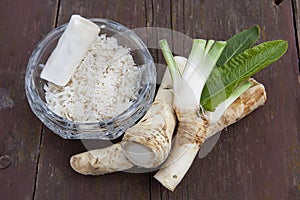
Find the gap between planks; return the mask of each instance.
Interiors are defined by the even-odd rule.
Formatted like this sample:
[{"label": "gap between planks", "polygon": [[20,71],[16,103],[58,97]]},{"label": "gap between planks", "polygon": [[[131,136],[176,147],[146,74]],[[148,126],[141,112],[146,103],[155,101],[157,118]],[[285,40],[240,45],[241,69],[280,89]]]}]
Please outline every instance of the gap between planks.
[{"label": "gap between planks", "polygon": [[300,71],[300,4],[298,0],[291,0],[292,2],[292,10],[293,14],[294,26],[295,36],[297,49],[299,69]]},{"label": "gap between planks", "polygon": [[[34,184],[34,188],[32,198],[34,200],[36,199],[36,192],[38,185],[38,177],[39,171],[40,153],[41,147],[44,135],[44,126],[43,123],[40,132],[40,137],[38,150],[38,154],[36,164],[36,170]],[[53,21],[52,29],[56,27],[57,27],[58,20],[58,16],[60,11],[60,6],[61,0],[57,0],[56,3],[56,10],[54,18],[54,23]]]}]

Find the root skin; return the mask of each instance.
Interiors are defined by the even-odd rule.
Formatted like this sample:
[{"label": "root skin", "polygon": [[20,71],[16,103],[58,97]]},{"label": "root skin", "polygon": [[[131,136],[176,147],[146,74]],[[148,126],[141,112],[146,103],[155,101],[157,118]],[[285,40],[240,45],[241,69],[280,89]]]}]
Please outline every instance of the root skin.
[{"label": "root skin", "polygon": [[134,164],[130,163],[122,151],[121,143],[118,143],[111,146],[101,149],[93,150],[72,156],[70,159],[70,164],[73,169],[77,172],[84,175],[100,175],[114,172],[121,171],[132,168]]}]

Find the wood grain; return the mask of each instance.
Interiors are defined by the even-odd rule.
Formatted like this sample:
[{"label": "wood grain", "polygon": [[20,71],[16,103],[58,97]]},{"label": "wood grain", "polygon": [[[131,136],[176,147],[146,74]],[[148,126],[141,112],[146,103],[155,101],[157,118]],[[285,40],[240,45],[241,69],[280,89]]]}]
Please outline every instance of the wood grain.
[{"label": "wood grain", "polygon": [[[297,38],[296,37],[297,41],[298,55],[298,56],[300,60],[300,48],[299,50],[300,46],[300,2],[298,0],[294,0],[292,1],[293,3],[293,10],[294,16],[295,30]],[[300,71],[300,67],[299,65],[299,69]]]},{"label": "wood grain", "polygon": [[[145,1],[146,5],[146,9],[147,25],[149,27],[156,27],[161,28],[172,29],[172,22],[171,24],[172,18],[171,14],[172,12],[172,1],[163,1],[147,0]],[[156,41],[151,41],[151,43],[157,43],[157,45],[153,45],[157,47],[157,48],[150,51],[156,64],[157,74],[158,74],[157,81],[157,86],[159,86],[159,84],[166,69],[166,67],[165,62],[160,50],[158,50],[159,45],[158,44],[159,39],[162,39],[164,35],[164,31],[160,29],[157,29],[156,34],[154,33]],[[160,185],[153,177],[155,173],[156,172],[151,172],[150,174],[149,172],[150,180],[150,185],[151,199],[160,199],[162,198],[161,193],[162,189]]]},{"label": "wood grain", "polygon": [[42,2],[37,0],[33,0],[16,2],[3,0],[5,1],[1,1],[0,24],[0,104],[0,141],[3,145],[1,155],[5,155],[10,160],[11,164],[5,169],[0,169],[0,199],[32,199],[34,192],[36,172],[36,168],[39,152],[41,124],[32,113],[26,100],[24,88],[24,80],[27,63],[30,55],[36,44],[46,33],[50,31],[53,25],[56,13],[56,1],[47,0]]}]

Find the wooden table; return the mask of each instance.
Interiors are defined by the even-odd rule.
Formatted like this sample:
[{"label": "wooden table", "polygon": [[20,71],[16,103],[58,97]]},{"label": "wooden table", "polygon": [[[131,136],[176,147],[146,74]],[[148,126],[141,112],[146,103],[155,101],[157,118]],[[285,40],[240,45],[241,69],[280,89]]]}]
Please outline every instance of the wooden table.
[{"label": "wooden table", "polygon": [[[109,0],[25,0],[21,1],[1,0],[0,15],[0,155],[2,164],[10,160],[10,165],[4,169],[0,169],[0,199],[57,199],[179,199],[300,199],[300,143],[299,72],[300,2],[296,0],[194,0],[165,1],[151,0]],[[211,153],[204,159],[197,158],[182,182],[173,193],[162,187],[153,177],[154,173],[134,174],[121,172],[97,177],[79,175],[69,167],[69,156],[86,150],[80,141],[64,140],[51,132],[32,114],[26,99],[24,89],[24,78],[28,59],[36,44],[53,28],[68,21],[73,12],[88,17],[99,17],[112,19],[130,28],[135,28],[149,26],[162,27],[179,31],[193,38],[209,38],[225,40],[235,33],[257,24],[261,26],[261,42],[274,39],[288,40],[289,48],[285,56],[273,65],[254,76],[266,86],[268,99],[265,105],[238,123],[224,131],[219,141]],[[164,63],[162,55],[156,50],[151,50],[155,63]]]}]

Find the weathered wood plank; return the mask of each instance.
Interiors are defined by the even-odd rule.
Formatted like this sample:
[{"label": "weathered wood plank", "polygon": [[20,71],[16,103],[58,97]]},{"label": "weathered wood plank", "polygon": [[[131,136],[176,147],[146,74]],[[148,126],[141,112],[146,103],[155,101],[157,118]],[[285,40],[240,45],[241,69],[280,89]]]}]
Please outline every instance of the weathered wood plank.
[{"label": "weathered wood plank", "polygon": [[24,80],[27,63],[30,55],[36,44],[51,28],[54,24],[57,6],[55,1],[47,0],[42,2],[38,0],[19,1],[19,2],[6,0],[1,1],[0,22],[0,103],[0,147],[2,144],[2,149],[0,153],[0,161],[2,155],[9,159],[10,165],[4,169],[0,169],[0,199],[32,199],[34,192],[36,169],[39,151],[41,128],[41,124],[30,110],[25,95],[24,84]]},{"label": "weathered wood plank", "polygon": [[[148,182],[148,174],[143,174],[119,173],[109,174],[102,176],[95,177],[91,176],[84,176],[72,170],[69,164],[69,158],[74,154],[86,151],[86,147],[80,141],[64,140],[55,135],[49,131],[45,130],[42,141],[38,174],[37,181],[37,186],[35,199],[114,199],[127,199],[128,195],[132,195],[131,199],[148,199],[149,195]],[[95,148],[103,147],[109,145],[109,142],[99,142],[98,145],[93,144],[94,149]],[[84,144],[88,144],[90,142],[85,140]],[[97,143],[96,141],[90,141],[92,143]]]},{"label": "weathered wood plank", "polygon": [[145,15],[145,9],[144,2],[139,0],[129,2],[125,1],[118,0],[104,1],[99,1],[67,0],[61,0],[60,13],[59,11],[58,22],[59,24],[66,23],[70,18],[71,14],[80,14],[87,18],[105,18],[110,19],[122,24],[129,28],[144,27],[146,22]]},{"label": "weathered wood plank", "polygon": [[[153,48],[150,51],[157,66],[156,67],[158,75],[157,80],[157,88],[161,82],[161,80],[166,69],[164,58],[159,50],[159,46],[158,41],[162,36],[164,32],[161,28],[172,29],[172,22],[171,24],[172,18],[171,14],[172,12],[172,1],[163,1],[145,0],[146,5],[146,9],[147,27],[155,27],[152,31],[154,36],[150,41],[148,41]],[[150,178],[150,183],[151,199],[162,199],[161,192],[162,188],[158,182],[154,180],[153,175],[154,177],[155,171],[148,174]],[[157,27],[158,29],[154,29]]]},{"label": "weathered wood plank", "polygon": [[[103,176],[94,177],[81,175],[72,170],[69,164],[69,158],[73,155],[87,150],[80,141],[68,140],[63,140],[46,129],[43,135],[42,141],[40,158],[37,182],[37,187],[35,199],[150,199],[149,184],[149,174],[143,174],[119,173],[110,174]],[[70,1],[62,0],[58,18],[58,25],[67,22],[72,14],[79,14],[86,17],[96,18],[99,17],[112,19],[130,28],[141,27],[145,26],[145,10],[143,1],[92,1],[78,0]],[[110,143],[101,142],[92,148],[101,148]]]},{"label": "weathered wood plank", "polygon": [[185,16],[179,21],[184,21],[184,29],[185,33],[195,38],[211,38],[223,40],[240,31],[256,24],[260,25],[262,29],[262,41],[270,40],[279,38],[288,40],[290,46],[286,55],[271,67],[259,73],[256,77],[259,81],[263,82],[266,87],[268,98],[266,105],[262,107],[243,120],[224,131],[223,135],[213,151],[204,159],[197,158],[186,176],[174,193],[162,189],[162,199],[295,199],[299,198],[300,175],[299,128],[299,108],[296,111],[299,86],[297,81],[298,69],[298,62],[296,50],[291,1],[283,1],[278,7],[270,1],[255,1],[243,0],[238,3],[234,1],[213,1],[184,1],[184,13],[178,14],[179,18]]},{"label": "weathered wood plank", "polygon": [[[147,11],[146,15],[147,21],[147,27],[154,27],[152,33],[154,37],[150,40],[150,44],[153,49],[151,49],[151,52],[154,59],[155,63],[160,64],[164,63],[164,61],[163,57],[161,53],[158,53],[159,43],[158,39],[162,38],[163,33],[165,32],[159,29],[155,30],[156,26],[158,28],[163,28],[170,29],[172,28],[171,19],[171,1],[161,1],[145,0]],[[157,69],[158,78],[157,81],[159,85],[165,70],[166,69],[164,65],[157,65],[156,69]]]},{"label": "weathered wood plank", "polygon": [[[297,37],[297,42],[298,52],[298,56],[300,60],[300,2],[297,0],[296,0],[291,1],[293,2],[293,9],[295,24],[295,29]],[[299,67],[300,69],[300,66]]]}]

